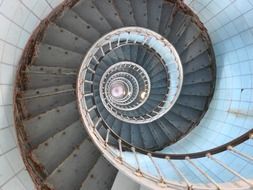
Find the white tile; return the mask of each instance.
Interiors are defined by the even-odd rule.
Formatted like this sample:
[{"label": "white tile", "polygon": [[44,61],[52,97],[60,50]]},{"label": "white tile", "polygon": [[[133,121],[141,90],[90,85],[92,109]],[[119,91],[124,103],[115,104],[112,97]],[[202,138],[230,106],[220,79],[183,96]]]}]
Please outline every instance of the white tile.
[{"label": "white tile", "polygon": [[19,0],[14,0],[8,1],[5,0],[1,6],[0,8],[0,12],[8,18],[17,24],[17,25],[22,26],[23,26],[29,14],[29,11],[21,4]]},{"label": "white tile", "polygon": [[0,156],[0,186],[1,186],[9,180],[14,174],[10,166],[9,165],[9,164],[4,156]]},{"label": "white tile", "polygon": [[23,185],[24,185],[26,190],[35,190],[34,184],[33,183],[31,179],[31,178],[26,170],[24,170],[18,174],[18,177]]},{"label": "white tile", "polygon": [[12,150],[6,154],[5,155],[11,166],[14,172],[16,173],[20,171],[25,167],[23,161],[21,157],[21,154],[18,148],[16,148]]},{"label": "white tile", "polygon": [[2,130],[2,128],[7,128],[5,127],[9,126],[8,120],[5,112],[4,106],[0,106],[0,130]]},{"label": "white tile", "polygon": [[15,69],[12,65],[8,65],[6,64],[0,63],[0,84],[13,84],[14,77],[15,73]]},{"label": "white tile", "polygon": [[15,177],[9,181],[1,188],[4,190],[25,190],[25,188],[22,183],[21,183],[17,177]]},{"label": "white tile", "polygon": [[10,129],[11,128],[7,128],[0,130],[0,150],[1,148],[2,152],[6,152],[14,148],[15,146],[16,148],[16,142],[15,144],[14,138]]},{"label": "white tile", "polygon": [[0,83],[0,105],[8,105],[12,104],[13,100],[13,87],[9,85],[1,85]]}]

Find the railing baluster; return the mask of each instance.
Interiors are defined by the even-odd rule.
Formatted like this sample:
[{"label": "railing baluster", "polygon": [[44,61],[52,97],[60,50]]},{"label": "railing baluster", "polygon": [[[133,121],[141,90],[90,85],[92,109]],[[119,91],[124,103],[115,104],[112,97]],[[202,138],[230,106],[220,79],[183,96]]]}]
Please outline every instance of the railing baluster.
[{"label": "railing baluster", "polygon": [[102,118],[99,118],[95,125],[94,124],[94,129],[96,129],[99,124],[102,120]]},{"label": "railing baluster", "polygon": [[134,147],[131,147],[131,149],[134,155],[136,162],[137,166],[137,170],[135,171],[135,175],[139,176],[143,176],[141,171],[139,161],[137,155],[137,154]]},{"label": "railing baluster", "polygon": [[109,145],[108,144],[109,139],[110,131],[108,128],[107,130],[105,142],[105,146]]},{"label": "railing baluster", "polygon": [[93,81],[85,80],[84,79],[84,83],[93,84]]},{"label": "railing baluster", "polygon": [[217,189],[220,190],[222,189],[210,176],[199,167],[188,157],[184,158],[197,170],[209,180],[209,182],[210,182],[215,186],[216,186]]},{"label": "railing baluster", "polygon": [[176,172],[181,179],[183,179],[187,186],[188,190],[192,190],[192,185],[191,184],[184,175],[176,166],[168,156],[165,158],[167,159],[169,163]]},{"label": "railing baluster", "polygon": [[118,139],[119,151],[119,152],[118,160],[121,164],[123,160],[122,153],[122,143],[121,139]]},{"label": "railing baluster", "polygon": [[99,63],[99,62],[95,56],[94,54],[93,58],[98,65]]},{"label": "railing baluster", "polygon": [[253,187],[253,184],[248,180],[232,169],[226,165],[222,162],[215,158],[209,153],[207,155],[208,159],[209,158],[214,161],[214,162],[218,164],[230,172],[234,175],[236,176],[246,183],[252,187]]},{"label": "railing baluster", "polygon": [[89,94],[84,94],[84,97],[93,96],[93,93],[87,93]]},{"label": "railing baluster", "polygon": [[117,47],[121,46],[120,45],[120,41],[121,39],[119,34],[118,38]]},{"label": "railing baluster", "polygon": [[104,49],[103,51],[103,46],[101,46],[100,49],[103,56],[105,56]]},{"label": "railing baluster", "polygon": [[159,184],[159,186],[166,187],[166,184],[162,175],[162,172],[161,172],[159,167],[153,158],[151,154],[151,153],[146,154],[148,155],[151,161],[155,167],[156,170],[158,174],[160,179]]},{"label": "railing baluster", "polygon": [[246,159],[253,161],[253,157],[250,156],[235,149],[231,146],[228,146],[227,150],[228,148],[228,150],[236,155],[238,155]]},{"label": "railing baluster", "polygon": [[95,73],[95,72],[92,68],[88,67],[87,69],[93,73],[94,75]]},{"label": "railing baluster", "polygon": [[112,44],[110,39],[109,44],[109,48],[111,52],[112,49]]},{"label": "railing baluster", "polygon": [[86,111],[90,112],[96,108],[96,105],[93,106]]}]

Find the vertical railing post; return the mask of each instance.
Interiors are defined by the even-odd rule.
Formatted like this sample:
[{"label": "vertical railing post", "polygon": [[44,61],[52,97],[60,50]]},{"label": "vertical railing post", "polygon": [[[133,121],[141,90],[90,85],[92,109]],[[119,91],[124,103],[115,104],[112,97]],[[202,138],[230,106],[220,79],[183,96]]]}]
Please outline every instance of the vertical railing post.
[{"label": "vertical railing post", "polygon": [[197,170],[208,179],[208,181],[212,183],[217,189],[217,190],[221,190],[222,189],[210,176],[199,167],[189,158],[191,157],[186,157],[185,159]]},{"label": "vertical railing post", "polygon": [[122,150],[122,143],[121,139],[118,139],[118,143],[119,153],[118,157],[116,159],[118,162],[122,164],[123,163]]},{"label": "vertical railing post", "polygon": [[221,166],[231,173],[239,178],[250,186],[253,187],[253,184],[248,180],[232,169],[219,160],[214,157],[209,153],[207,155],[208,159],[209,158],[219,165]]},{"label": "vertical railing post", "polygon": [[135,175],[140,177],[143,176],[143,175],[140,168],[139,160],[138,159],[137,154],[134,147],[131,147],[131,149],[134,155],[136,161],[137,167],[136,172],[135,170]]},{"label": "vertical railing post", "polygon": [[110,131],[108,128],[107,130],[105,142],[105,147],[107,147],[109,139]]},{"label": "vertical railing post", "polygon": [[228,146],[227,149],[234,154],[237,155],[241,156],[241,157],[251,161],[253,161],[253,157],[250,156],[235,149],[231,146]]},{"label": "vertical railing post", "polygon": [[170,158],[171,157],[166,156],[166,160],[168,160],[168,162],[171,166],[176,172],[178,176],[182,179],[184,179],[182,180],[186,183],[187,187],[188,190],[192,190],[192,185],[187,179],[184,175],[176,166],[172,161]]},{"label": "vertical railing post", "polygon": [[159,183],[157,184],[162,187],[166,187],[167,186],[162,175],[162,173],[158,165],[153,158],[151,153],[149,153],[147,154],[154,166],[160,179]]}]

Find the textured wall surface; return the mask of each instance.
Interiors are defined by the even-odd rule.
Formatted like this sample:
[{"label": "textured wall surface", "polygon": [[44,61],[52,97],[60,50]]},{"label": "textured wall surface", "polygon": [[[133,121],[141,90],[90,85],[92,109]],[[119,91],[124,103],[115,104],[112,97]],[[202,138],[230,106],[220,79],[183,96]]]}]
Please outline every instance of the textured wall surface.
[{"label": "textured wall surface", "polygon": [[[166,149],[166,152],[192,152],[207,149],[224,143],[236,137],[252,128],[253,118],[253,112],[252,108],[253,98],[252,83],[253,65],[253,1],[249,0],[186,0],[185,2],[198,14],[208,29],[213,43],[217,61],[217,83],[214,98],[207,113],[199,126],[194,129],[189,135],[174,145],[170,148]],[[12,97],[13,83],[18,62],[27,41],[32,32],[39,23],[53,8],[59,4],[62,0],[0,0],[0,190],[27,190],[34,189],[32,182],[24,166],[17,147],[15,136],[15,131],[13,126],[12,107]],[[226,155],[220,154],[220,158],[227,158],[227,161],[237,167],[241,167],[241,173],[245,176],[253,175],[251,163],[241,161],[236,157],[232,155]],[[252,150],[253,143],[252,141],[239,148],[243,151]],[[214,179],[219,180],[217,175],[224,170],[218,167],[212,172]],[[223,171],[223,174],[227,180],[232,180],[234,177]],[[189,170],[188,177],[197,180],[196,176]],[[207,163],[206,160],[199,160],[203,163]],[[146,166],[149,171],[153,169]],[[145,166],[145,159],[143,162]]]},{"label": "textured wall surface", "polygon": [[191,152],[212,148],[225,143],[235,138],[252,129],[253,117],[253,41],[253,1],[249,0],[221,0],[187,0],[186,2],[199,16],[201,20],[207,28],[213,44],[214,50],[216,55],[217,73],[216,87],[213,99],[211,103],[208,111],[201,123],[185,138],[180,141],[170,148],[170,151]]},{"label": "textured wall surface", "polygon": [[[185,137],[173,145],[164,149],[162,152],[169,153],[185,153],[196,152],[213,148],[226,143],[252,129],[253,117],[253,20],[253,0],[185,0],[185,3],[189,5],[199,17],[206,27],[211,38],[216,56],[217,72],[216,88],[213,99],[207,112],[198,126],[194,129]],[[218,183],[229,182],[239,179],[232,174],[208,158],[194,159],[195,164],[201,168]],[[253,163],[243,159],[229,152],[223,152],[214,156],[223,162],[246,178],[253,178]],[[175,165],[182,171],[189,181],[196,183],[202,182],[207,183],[208,181],[189,165],[188,161],[175,161]],[[172,180],[180,180],[173,170],[164,159],[156,159],[156,162],[160,165],[163,175]],[[157,176],[156,170],[147,156],[140,157],[142,170]],[[253,141],[250,140],[236,148],[239,150],[253,156]],[[135,159],[129,154],[124,154],[129,158],[129,162],[135,165]]]},{"label": "textured wall surface", "polygon": [[17,69],[17,66],[23,50],[31,34],[40,21],[42,19],[49,14],[53,8],[59,4],[62,0],[0,0],[0,190],[31,190],[35,188],[25,168],[17,146],[16,139],[15,130],[13,126],[12,105],[12,97],[13,85],[15,78],[15,73]]}]

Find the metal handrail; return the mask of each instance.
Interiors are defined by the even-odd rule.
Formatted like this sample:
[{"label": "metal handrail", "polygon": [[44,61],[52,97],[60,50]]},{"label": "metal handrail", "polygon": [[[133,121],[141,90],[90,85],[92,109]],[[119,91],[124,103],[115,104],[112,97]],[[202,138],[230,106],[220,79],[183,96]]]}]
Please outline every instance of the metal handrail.
[{"label": "metal handrail", "polygon": [[[100,62],[100,58],[96,57],[96,53],[102,49],[100,48],[109,44],[110,48],[110,51],[113,50],[112,44],[117,43],[117,49],[121,44],[123,40],[125,46],[126,42],[133,41],[134,44],[141,43],[147,46],[156,52],[162,59],[165,64],[167,73],[173,80],[177,84],[174,84],[176,88],[169,88],[168,91],[161,103],[157,107],[157,109],[153,110],[148,114],[144,116],[140,117],[135,117],[131,118],[118,115],[115,115],[113,110],[106,108],[109,112],[119,119],[127,122],[134,123],[148,123],[160,118],[174,105],[176,101],[179,96],[182,86],[183,82],[183,71],[180,59],[175,49],[168,41],[158,34],[150,30],[138,27],[127,27],[118,29],[107,34],[98,40],[90,49],[85,57],[80,70],[83,75],[79,75],[79,80],[82,80],[88,84],[94,84],[89,80],[84,80],[86,75],[87,72],[90,71],[89,66],[90,63],[93,59],[99,66]],[[171,70],[177,71],[177,75],[171,75]],[[171,52],[171,54],[165,54],[164,52],[165,50]],[[155,41],[158,45],[153,45]],[[107,53],[103,51],[103,56]],[[91,71],[92,75],[95,73]],[[80,86],[80,81],[78,83]]]},{"label": "metal handrail", "polygon": [[[88,133],[93,141],[103,154],[112,164],[132,178],[141,183],[144,183],[154,189],[172,188],[175,189],[187,189],[206,190],[223,189],[225,184],[218,183],[199,166],[192,160],[199,158],[208,158],[216,164],[222,167],[243,182],[243,185],[235,185],[229,188],[232,189],[240,189],[253,187],[251,180],[245,178],[236,171],[212,155],[214,155],[226,151],[231,152],[245,159],[252,161],[251,157],[233,148],[234,147],[252,138],[253,136],[253,129],[249,130],[248,132],[233,140],[220,146],[207,150],[193,153],[181,154],[167,154],[143,149],[135,146],[125,141],[113,131],[106,121],[101,118],[100,114],[95,105],[95,98],[90,96],[94,103],[91,107],[87,107],[86,102],[81,100],[86,97],[82,89],[85,83],[93,85],[93,81],[85,80],[84,76],[88,69],[83,64],[79,72],[77,84],[78,84],[77,93],[79,104],[78,104],[81,115],[81,119],[87,129]],[[193,184],[174,162],[173,160],[181,160],[185,161],[197,171],[206,179],[209,180],[207,184]],[[169,180],[163,176],[162,171],[159,165],[155,160],[157,158],[161,158],[168,161],[172,167],[183,181],[183,182]],[[149,157],[150,159],[149,163],[155,168],[156,174],[149,172],[148,174],[141,166],[140,159],[140,155]],[[99,133],[97,127],[100,122],[105,129],[106,133],[105,137]],[[135,164],[129,163],[125,154],[127,152],[131,154],[135,161]],[[98,119],[96,123],[92,120],[90,113],[96,111]],[[94,59],[99,65],[99,60],[92,54],[88,54],[85,59]],[[119,46],[122,38],[120,35],[116,41]],[[113,145],[111,138],[115,139],[117,143]],[[146,43],[148,40],[146,37],[142,43]],[[111,50],[112,48],[112,43],[109,42]],[[98,47],[102,44],[94,44]],[[132,40],[128,38],[127,41]],[[84,60],[84,62],[88,60]]]}]

